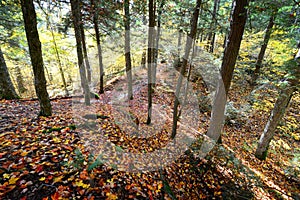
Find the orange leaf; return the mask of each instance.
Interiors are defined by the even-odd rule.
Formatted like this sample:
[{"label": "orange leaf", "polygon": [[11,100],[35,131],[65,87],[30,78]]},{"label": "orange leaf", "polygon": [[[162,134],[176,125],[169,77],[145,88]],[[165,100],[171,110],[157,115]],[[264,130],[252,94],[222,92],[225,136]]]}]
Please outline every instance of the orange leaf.
[{"label": "orange leaf", "polygon": [[56,192],[52,195],[51,196],[51,200],[59,200],[60,195],[58,194],[60,193]]}]

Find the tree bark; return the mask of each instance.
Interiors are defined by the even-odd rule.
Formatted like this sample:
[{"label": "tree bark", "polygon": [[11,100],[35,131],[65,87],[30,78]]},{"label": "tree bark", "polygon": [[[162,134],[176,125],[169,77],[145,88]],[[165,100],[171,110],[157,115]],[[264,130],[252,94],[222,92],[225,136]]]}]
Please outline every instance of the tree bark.
[{"label": "tree bark", "polygon": [[4,58],[3,53],[0,46],[0,99],[4,98],[5,99],[15,99],[19,98],[16,92],[13,84],[10,77],[6,63]]},{"label": "tree bark", "polygon": [[100,34],[98,24],[98,10],[97,3],[95,4],[94,0],[91,0],[91,4],[93,8],[94,6],[93,21],[96,38],[97,47],[98,55],[99,68],[100,78],[99,76],[100,86],[99,93],[102,94],[104,93],[104,67],[103,63],[102,50],[100,38]]},{"label": "tree bark", "polygon": [[44,66],[42,54],[41,43],[39,39],[39,36],[37,28],[37,23],[36,14],[33,2],[33,0],[21,0],[21,3],[26,35],[28,43],[30,56],[34,74],[34,83],[36,92],[40,105],[40,111],[39,116],[49,116],[52,114],[52,110],[50,101],[48,93],[46,87],[46,81],[44,71]]},{"label": "tree bark", "polygon": [[179,97],[182,84],[183,78],[184,75],[186,70],[190,52],[193,42],[194,38],[195,39],[197,31],[198,20],[200,9],[200,5],[201,7],[202,0],[197,0],[193,15],[191,21],[191,29],[189,34],[187,37],[187,39],[185,49],[185,54],[183,59],[183,63],[180,70],[180,74],[178,79],[175,93],[175,97],[173,113],[173,118],[172,133],[171,138],[174,139],[176,135],[177,126],[178,118],[178,107],[180,102],[179,101]]},{"label": "tree bark", "polygon": [[83,87],[85,103],[86,105],[90,105],[90,91],[88,83],[86,76],[86,70],[84,64],[82,49],[82,43],[81,38],[82,40],[80,27],[81,19],[81,13],[79,4],[79,0],[71,0],[71,8],[73,20],[75,34],[77,51],[78,62],[80,73],[81,83],[82,89]]},{"label": "tree bark", "polygon": [[266,125],[264,129],[263,133],[260,138],[255,154],[256,157],[261,160],[265,160],[266,158],[269,145],[274,135],[276,128],[278,124],[282,118],[289,103],[295,89],[294,87],[289,87],[287,88],[282,90],[277,100]]},{"label": "tree bark", "polygon": [[130,42],[130,15],[129,4],[129,0],[124,0],[124,7],[125,15],[124,19],[125,29],[125,57],[126,67],[126,71],[128,86],[128,99],[131,100],[133,99],[132,79],[132,70],[131,61]]},{"label": "tree bark", "polygon": [[213,104],[212,112],[211,117],[211,123],[207,133],[207,135],[210,139],[221,142],[221,131],[223,126],[226,101],[231,82],[236,61],[240,47],[241,42],[247,18],[247,12],[248,0],[239,0],[235,2],[233,9],[232,18],[230,26],[230,30],[227,43],[225,48],[224,53],[223,59],[221,67],[221,76],[218,85]]},{"label": "tree bark", "polygon": [[148,6],[149,8],[148,13],[149,11],[149,17],[148,36],[148,47],[147,62],[148,68],[147,72],[148,76],[148,111],[147,122],[145,123],[149,124],[151,123],[152,107],[152,97],[153,89],[152,84],[153,86],[152,79],[153,58],[154,53],[153,49],[154,45],[154,32],[155,20],[154,1],[156,0],[149,0]]},{"label": "tree bark", "polygon": [[268,44],[272,31],[272,29],[274,25],[275,16],[277,11],[275,11],[275,13],[270,17],[269,21],[264,38],[263,43],[260,50],[258,57],[256,61],[255,69],[253,74],[252,76],[251,85],[253,86],[255,85],[260,72],[263,60]]},{"label": "tree bark", "polygon": [[16,65],[15,67],[15,71],[16,77],[17,86],[20,96],[27,91],[27,89],[24,85],[24,79],[22,75],[21,70],[19,66],[20,65]]}]

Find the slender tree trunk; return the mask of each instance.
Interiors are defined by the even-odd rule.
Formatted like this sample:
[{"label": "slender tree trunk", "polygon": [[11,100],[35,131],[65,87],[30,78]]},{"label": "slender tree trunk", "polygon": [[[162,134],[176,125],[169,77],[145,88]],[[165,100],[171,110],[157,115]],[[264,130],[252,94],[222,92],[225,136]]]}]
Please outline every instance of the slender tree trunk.
[{"label": "slender tree trunk", "polygon": [[96,38],[97,47],[98,55],[99,69],[100,77],[99,79],[100,83],[100,87],[99,92],[100,94],[104,93],[104,67],[103,62],[102,49],[101,45],[99,29],[98,24],[98,10],[97,3],[95,4],[94,0],[91,0],[91,4],[94,8],[95,9],[93,15],[93,21]]},{"label": "slender tree trunk", "polygon": [[51,24],[50,23],[49,21],[50,27],[50,29],[54,45],[54,47],[56,54],[57,59],[60,73],[62,79],[65,92],[65,95],[68,96],[69,96],[69,93],[67,89],[67,86],[64,73],[63,68],[61,62],[60,56],[59,54],[57,45],[53,29]]},{"label": "slender tree trunk", "polygon": [[211,30],[209,38],[210,45],[209,46],[209,52],[213,53],[214,49],[215,38],[216,34],[216,30],[217,16],[218,13],[220,0],[214,0],[214,5],[212,17]]},{"label": "slender tree trunk", "polygon": [[197,31],[198,20],[200,9],[200,5],[201,7],[202,0],[197,0],[193,15],[191,21],[191,29],[189,34],[187,37],[187,39],[185,49],[185,54],[183,59],[183,63],[180,70],[180,74],[178,79],[175,93],[175,97],[173,115],[173,120],[172,133],[171,138],[174,139],[176,135],[177,126],[178,118],[178,107],[180,102],[179,101],[179,97],[183,79],[187,66],[190,52],[193,42],[194,38],[195,39]]},{"label": "slender tree trunk", "polygon": [[90,85],[91,82],[91,68],[89,62],[87,50],[86,45],[86,41],[84,29],[83,22],[80,22],[81,39],[82,43],[83,56],[86,69],[87,73],[87,80]]},{"label": "slender tree trunk", "polygon": [[164,3],[165,5],[165,0],[162,0],[159,7],[158,11],[157,20],[157,31],[155,43],[154,58],[153,76],[153,82],[154,88],[156,85],[156,76],[157,66],[158,58],[159,42],[161,34],[161,16],[163,11]]},{"label": "slender tree trunk", "polygon": [[247,18],[247,12],[248,0],[237,0],[234,5],[228,40],[224,53],[223,60],[221,68],[221,75],[213,104],[212,112],[211,117],[211,123],[207,133],[207,137],[208,136],[213,140],[221,142],[221,132],[223,125],[226,100],[230,86],[236,61],[240,47]]},{"label": "slender tree trunk", "polygon": [[128,99],[131,100],[133,99],[132,79],[132,71],[131,61],[130,42],[130,15],[129,4],[129,0],[124,0],[124,6],[125,16],[124,20],[125,26],[125,56],[126,66],[126,70],[128,85]]},{"label": "slender tree trunk", "polygon": [[17,87],[20,95],[23,96],[21,95],[27,91],[27,89],[24,85],[24,79],[22,75],[21,70],[18,64],[17,66],[16,64],[15,69],[16,77]]},{"label": "slender tree trunk", "polygon": [[90,91],[88,83],[86,76],[86,70],[83,62],[84,62],[82,50],[82,43],[81,38],[82,40],[80,27],[81,19],[81,13],[79,4],[79,0],[71,0],[71,7],[73,19],[74,28],[76,41],[77,53],[79,69],[80,71],[81,85],[83,89],[84,93],[85,104],[88,105],[90,105]]},{"label": "slender tree trunk", "polygon": [[295,89],[294,87],[289,87],[287,88],[282,90],[277,100],[266,125],[264,129],[263,133],[260,138],[257,149],[256,148],[255,156],[261,160],[265,160],[266,158],[269,145],[274,135],[276,128],[278,124],[282,118],[289,103]]},{"label": "slender tree trunk", "polygon": [[[141,64],[142,68],[146,68],[146,59],[147,61],[146,56],[147,52],[146,47],[143,51],[142,55]],[[147,23],[146,20],[146,6],[144,6],[143,11],[143,24],[146,28]],[[143,42],[143,44],[147,45],[146,44],[146,37]]]},{"label": "slender tree trunk", "polygon": [[269,21],[264,38],[263,43],[260,50],[258,57],[256,61],[255,69],[253,74],[252,76],[251,85],[254,86],[259,75],[263,60],[268,44],[272,31],[272,29],[274,25],[275,16],[277,11],[276,10],[274,15],[273,13],[271,17],[270,17]]},{"label": "slender tree trunk", "polygon": [[26,35],[28,43],[30,56],[34,74],[34,83],[36,92],[40,105],[40,111],[39,116],[49,116],[52,114],[52,110],[50,101],[48,93],[46,87],[46,81],[44,71],[44,66],[42,54],[41,43],[39,39],[39,36],[37,28],[37,23],[36,14],[33,2],[33,0],[21,0],[21,3]]},{"label": "slender tree trunk", "polygon": [[0,46],[0,99],[4,98],[5,99],[17,99],[18,97],[13,84],[10,77],[5,60]]},{"label": "slender tree trunk", "polygon": [[152,70],[153,66],[154,44],[154,31],[155,21],[154,2],[156,0],[149,0],[148,7],[149,5],[149,16],[148,43],[148,52],[147,57],[148,73],[147,71],[148,77],[148,111],[147,122],[145,123],[149,124],[151,123],[152,107],[152,95],[153,91],[152,82]]}]

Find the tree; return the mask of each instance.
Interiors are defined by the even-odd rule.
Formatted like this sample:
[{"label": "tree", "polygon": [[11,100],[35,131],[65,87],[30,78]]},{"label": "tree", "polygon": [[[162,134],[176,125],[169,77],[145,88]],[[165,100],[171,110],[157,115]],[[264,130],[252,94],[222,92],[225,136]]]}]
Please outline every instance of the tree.
[{"label": "tree", "polygon": [[233,74],[234,68],[238,54],[244,31],[247,18],[247,12],[248,0],[236,0],[233,9],[232,17],[230,26],[230,30],[227,43],[224,52],[223,59],[221,67],[221,78],[219,81],[217,90],[215,96],[212,109],[210,126],[207,133],[207,136],[214,140],[221,142],[221,136],[222,124],[224,120],[224,114],[225,110],[226,100],[230,86]]},{"label": "tree", "polygon": [[[88,83],[91,83],[91,68],[89,62],[87,50],[86,45],[85,33],[84,30],[83,21],[80,21],[80,26],[79,24],[81,34],[81,38],[83,54],[84,61],[87,74],[87,79]],[[81,8],[80,10],[80,16],[81,14]]]},{"label": "tree", "polygon": [[99,79],[100,85],[99,93],[101,94],[104,93],[104,78],[103,80],[104,74],[104,68],[103,63],[102,50],[100,38],[99,26],[98,25],[99,22],[98,17],[99,19],[98,3],[95,4],[94,0],[91,0],[91,5],[93,9],[94,7],[93,14],[93,23],[95,32],[97,47],[98,54],[99,70],[100,75]]},{"label": "tree", "polygon": [[22,11],[25,28],[26,36],[29,48],[29,51],[32,65],[34,74],[34,82],[36,94],[38,98],[40,105],[40,111],[39,116],[49,116],[52,114],[52,110],[50,101],[48,93],[46,87],[46,81],[44,71],[44,66],[42,54],[41,43],[39,39],[39,36],[37,28],[37,21],[36,14],[33,2],[33,0],[21,0]]},{"label": "tree", "polygon": [[[298,57],[296,55],[295,59],[291,60],[286,63],[287,68],[289,68],[289,69],[292,74],[292,76],[287,80],[289,84],[282,86],[284,87],[281,91],[272,111],[262,134],[259,140],[257,148],[255,154],[256,157],[261,160],[265,160],[267,156],[269,145],[275,133],[277,127],[280,121],[283,117],[286,110],[293,95],[299,85],[300,75],[300,66],[299,61],[297,62]],[[300,52],[299,48],[298,53]]]},{"label": "tree", "polygon": [[155,17],[154,0],[149,0],[148,5],[149,18],[148,35],[148,47],[147,60],[147,64],[148,70],[147,68],[148,87],[148,111],[147,122],[145,123],[149,124],[151,123],[152,107],[152,103],[153,83],[152,72],[154,57],[154,48],[153,50],[154,44],[154,35]]},{"label": "tree", "polygon": [[126,70],[128,86],[128,99],[131,100],[133,99],[132,82],[132,72],[131,67],[132,69],[131,62],[130,43],[130,15],[129,4],[129,0],[124,0],[124,8],[125,14],[124,18],[125,30],[125,52]]},{"label": "tree", "polygon": [[214,49],[215,38],[216,34],[216,30],[217,16],[218,13],[220,0],[214,0],[214,5],[213,10],[211,23],[210,27],[210,31],[208,36],[208,40],[210,43],[209,48],[209,52],[213,53]]},{"label": "tree", "polygon": [[0,100],[1,98],[8,99],[17,99],[18,97],[13,84],[12,83],[7,67],[3,54],[3,53],[0,46],[0,49],[0,86]]},{"label": "tree", "polygon": [[79,4],[79,0],[71,0],[71,9],[73,18],[73,22],[75,34],[77,51],[77,55],[79,68],[80,71],[81,85],[83,89],[84,93],[85,104],[88,105],[90,105],[90,91],[88,83],[86,76],[86,70],[84,64],[82,49],[82,43],[81,38],[82,40],[81,34],[81,30],[80,26],[81,20],[81,13]]},{"label": "tree", "polygon": [[273,25],[274,27],[274,22],[277,11],[277,9],[275,9],[274,13],[273,11],[269,20],[269,21],[263,41],[263,43],[260,50],[257,60],[256,59],[255,69],[252,76],[251,85],[254,86],[258,77],[262,64],[263,60],[270,38],[272,31]]},{"label": "tree", "polygon": [[200,9],[201,4],[202,2],[201,0],[197,0],[193,15],[191,21],[191,29],[189,34],[187,37],[187,39],[185,49],[185,54],[183,59],[183,63],[180,70],[180,74],[178,79],[175,93],[175,97],[173,113],[173,120],[172,133],[171,137],[172,139],[175,138],[176,134],[178,118],[179,118],[178,114],[179,98],[181,88],[183,79],[187,66],[190,52],[193,42],[194,38],[195,39],[197,31],[198,20]]}]

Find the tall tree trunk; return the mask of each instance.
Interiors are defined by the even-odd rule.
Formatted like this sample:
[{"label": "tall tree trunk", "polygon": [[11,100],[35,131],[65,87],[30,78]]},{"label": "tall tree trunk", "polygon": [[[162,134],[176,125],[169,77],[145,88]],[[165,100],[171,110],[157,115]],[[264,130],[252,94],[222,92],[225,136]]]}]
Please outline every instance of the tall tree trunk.
[{"label": "tall tree trunk", "polygon": [[26,35],[28,43],[30,56],[34,74],[34,83],[36,92],[40,105],[40,111],[39,116],[49,116],[52,114],[52,110],[50,101],[48,93],[46,87],[46,81],[44,71],[44,65],[42,55],[41,43],[39,39],[39,36],[37,28],[37,23],[36,14],[33,2],[33,0],[21,0],[21,3]]},{"label": "tall tree trunk", "polygon": [[223,126],[225,106],[226,104],[226,100],[230,86],[236,61],[240,47],[241,42],[243,35],[247,18],[247,12],[248,0],[237,0],[233,9],[232,20],[231,19],[230,30],[228,40],[224,53],[221,69],[221,75],[213,104],[210,126],[208,130],[207,135],[210,139],[221,142],[221,131]]},{"label": "tall tree trunk", "polygon": [[263,60],[268,44],[272,31],[272,29],[274,25],[275,16],[277,11],[275,11],[275,13],[270,17],[269,21],[264,38],[263,43],[260,50],[258,57],[256,61],[255,69],[253,74],[252,76],[251,85],[254,86],[259,75]]},{"label": "tall tree trunk", "polygon": [[99,76],[100,86],[99,92],[100,94],[104,93],[104,68],[103,61],[102,50],[100,38],[100,34],[98,24],[98,6],[97,8],[98,3],[96,0],[96,5],[94,1],[95,0],[91,0],[91,4],[93,8],[94,6],[93,21],[96,38],[97,47],[98,55],[99,68],[100,78]]},{"label": "tall tree trunk", "polygon": [[191,29],[189,34],[187,37],[185,49],[185,54],[183,59],[183,63],[180,70],[180,74],[178,79],[175,93],[175,97],[173,114],[173,118],[172,133],[171,137],[172,139],[175,138],[177,132],[176,131],[177,129],[178,115],[179,97],[183,79],[187,66],[188,61],[190,52],[193,42],[194,38],[195,39],[197,31],[198,20],[200,9],[200,5],[201,7],[202,0],[197,0],[193,15],[191,21]]},{"label": "tall tree trunk", "polygon": [[91,68],[89,62],[87,50],[86,45],[86,41],[84,29],[83,23],[81,20],[80,24],[81,38],[82,45],[83,55],[84,60],[87,73],[87,80],[90,85],[91,82]]},{"label": "tall tree trunk", "polygon": [[215,38],[216,34],[216,30],[217,16],[218,13],[220,0],[214,0],[214,5],[212,17],[212,21],[210,29],[209,39],[208,39],[210,43],[209,48],[209,52],[213,53],[214,49]]},{"label": "tall tree trunk", "polygon": [[154,55],[154,59],[153,74],[153,82],[154,88],[156,85],[156,75],[157,67],[158,57],[159,43],[161,32],[161,16],[163,11],[164,3],[165,5],[165,0],[161,0],[161,2],[158,10],[157,21],[157,31],[155,43]]},{"label": "tall tree trunk", "polygon": [[277,100],[266,125],[264,129],[263,133],[260,138],[257,149],[256,148],[255,156],[261,160],[265,160],[266,158],[270,142],[272,139],[274,135],[276,128],[278,124],[282,118],[289,103],[295,89],[294,87],[289,87],[287,88],[282,90]]},{"label": "tall tree trunk", "polygon": [[132,72],[131,68],[132,68],[131,64],[131,60],[130,43],[130,15],[129,4],[129,0],[124,0],[124,6],[125,16],[124,20],[125,28],[125,52],[126,70],[128,86],[128,99],[131,100],[133,99],[132,79]]},{"label": "tall tree trunk", "polygon": [[4,98],[5,99],[17,99],[18,97],[13,84],[10,77],[5,60],[0,46],[0,99]]},{"label": "tall tree trunk", "polygon": [[148,68],[147,72],[148,76],[148,111],[147,122],[145,123],[149,124],[151,123],[152,107],[152,95],[153,91],[152,82],[152,70],[153,66],[154,44],[154,31],[155,21],[154,2],[156,0],[149,0],[148,6],[149,8],[148,13],[149,11],[149,18],[148,37],[148,47],[147,62]]},{"label": "tall tree trunk", "polygon": [[81,38],[82,40],[80,27],[81,19],[81,13],[79,4],[79,0],[71,0],[71,8],[73,19],[74,28],[75,34],[77,51],[78,63],[80,71],[81,85],[83,89],[84,93],[85,104],[88,105],[90,105],[90,91],[88,83],[86,76],[86,70],[84,64],[82,49],[82,43]]}]

